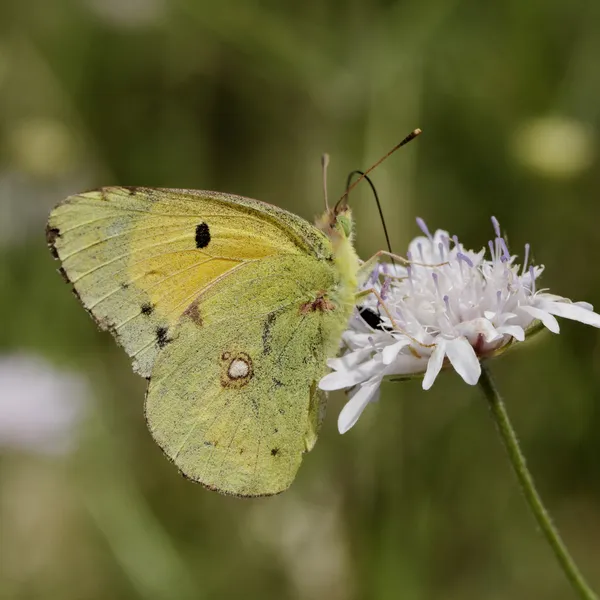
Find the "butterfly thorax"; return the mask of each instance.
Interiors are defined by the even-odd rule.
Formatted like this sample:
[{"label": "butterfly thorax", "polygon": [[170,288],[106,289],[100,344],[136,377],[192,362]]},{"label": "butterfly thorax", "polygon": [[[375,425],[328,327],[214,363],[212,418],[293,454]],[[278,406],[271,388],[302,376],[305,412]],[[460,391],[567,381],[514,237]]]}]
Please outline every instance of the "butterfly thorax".
[{"label": "butterfly thorax", "polygon": [[333,299],[347,312],[349,319],[355,303],[355,296],[358,286],[357,274],[359,267],[359,259],[353,246],[354,228],[350,207],[345,207],[341,210],[331,209],[316,221],[316,226],[327,235],[332,245],[335,266],[340,278],[339,286],[333,295]]}]

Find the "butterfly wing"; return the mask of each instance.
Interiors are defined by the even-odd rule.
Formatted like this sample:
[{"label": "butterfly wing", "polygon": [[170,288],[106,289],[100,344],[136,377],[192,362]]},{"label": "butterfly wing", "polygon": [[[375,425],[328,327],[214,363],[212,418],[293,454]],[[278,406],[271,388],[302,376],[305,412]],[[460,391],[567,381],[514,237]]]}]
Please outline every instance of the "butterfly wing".
[{"label": "butterfly wing", "polygon": [[310,256],[267,258],[238,271],[234,280],[220,282],[203,297],[190,315],[183,316],[174,341],[159,354],[151,376],[146,402],[146,417],[153,437],[185,475],[219,491],[244,496],[268,495],[285,490],[291,483],[300,464],[302,455],[314,445],[323,405],[317,386],[326,369],[326,354],[335,351],[347,317],[334,304],[323,301],[319,294],[335,285],[336,273]]},{"label": "butterfly wing", "polygon": [[108,329],[134,360],[134,369],[144,377],[148,377],[157,354],[170,338],[174,326],[200,292],[246,263],[275,255],[287,254],[326,257],[331,251],[328,241],[318,230],[297,216],[262,202],[230,195],[201,191],[114,187],[85,193],[68,198],[51,212],[47,229],[48,241],[56,257],[61,259],[63,276],[73,284],[75,292],[102,329]]},{"label": "butterfly wing", "polygon": [[132,358],[137,372],[150,379],[146,405],[147,422],[154,438],[185,475],[219,491],[246,496],[273,494],[288,488],[299,466],[302,454],[315,443],[322,403],[316,384],[324,372],[326,355],[335,352],[350,309],[329,298],[340,282],[328,238],[304,219],[258,201],[207,192],[129,188],[107,188],[69,198],[51,213],[47,236],[55,254],[62,260],[62,270],[83,303],[102,328],[110,330]]}]

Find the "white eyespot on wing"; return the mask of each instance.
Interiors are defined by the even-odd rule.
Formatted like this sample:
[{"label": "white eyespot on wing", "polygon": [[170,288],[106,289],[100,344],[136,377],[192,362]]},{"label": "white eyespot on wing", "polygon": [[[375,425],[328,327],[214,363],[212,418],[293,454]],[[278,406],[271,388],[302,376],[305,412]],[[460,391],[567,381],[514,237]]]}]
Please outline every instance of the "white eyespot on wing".
[{"label": "white eyespot on wing", "polygon": [[236,358],[231,362],[228,370],[228,374],[231,379],[238,379],[246,377],[249,373],[250,369],[249,363],[240,358]]}]

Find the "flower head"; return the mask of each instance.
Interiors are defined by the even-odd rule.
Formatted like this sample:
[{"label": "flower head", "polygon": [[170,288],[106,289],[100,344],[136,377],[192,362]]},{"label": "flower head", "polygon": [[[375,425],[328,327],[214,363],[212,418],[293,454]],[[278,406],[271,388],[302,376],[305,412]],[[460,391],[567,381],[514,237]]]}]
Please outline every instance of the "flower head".
[{"label": "flower head", "polygon": [[333,371],[320,380],[322,390],[351,388],[350,399],[339,415],[338,426],[341,434],[352,427],[368,403],[377,400],[382,378],[394,375],[404,377],[423,376],[423,389],[430,389],[443,366],[452,366],[467,384],[476,385],[481,372],[480,360],[495,355],[544,327],[554,333],[559,333],[558,316],[600,327],[600,317],[589,303],[572,301],[538,288],[537,282],[545,267],[529,265],[529,245],[525,245],[524,262],[519,266],[516,256],[511,255],[497,220],[492,217],[495,238],[480,252],[464,249],[457,237],[439,229],[432,236],[423,220],[416,220],[424,235],[410,242],[406,265],[384,263],[376,266],[364,288],[377,290],[382,302],[371,293],[357,309],[343,337],[345,348],[343,356],[327,361]]}]

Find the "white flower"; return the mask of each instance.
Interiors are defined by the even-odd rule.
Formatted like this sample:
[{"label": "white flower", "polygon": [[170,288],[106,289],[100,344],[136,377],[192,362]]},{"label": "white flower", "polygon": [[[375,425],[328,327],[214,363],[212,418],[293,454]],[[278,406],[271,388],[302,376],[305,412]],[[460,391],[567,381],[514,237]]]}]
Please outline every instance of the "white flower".
[{"label": "white flower", "polygon": [[451,365],[467,384],[476,385],[481,373],[480,360],[494,355],[544,327],[555,333],[559,333],[558,315],[600,328],[600,317],[589,303],[577,302],[536,289],[536,284],[545,267],[529,265],[529,245],[525,246],[524,266],[516,265],[517,256],[511,256],[497,220],[492,218],[496,238],[488,244],[489,258],[485,248],[478,252],[465,249],[455,237],[440,229],[432,236],[424,222],[417,218],[417,223],[425,235],[416,238],[410,243],[407,257],[411,265],[378,264],[363,289],[377,289],[384,302],[382,306],[373,293],[367,296],[355,313],[343,338],[345,348],[342,357],[327,361],[333,371],[320,380],[320,388],[326,391],[352,387],[349,400],[339,415],[338,426],[342,434],[355,424],[367,404],[378,399],[380,384],[385,376],[423,377],[423,388],[427,390],[432,386],[442,367]]},{"label": "white flower", "polygon": [[88,406],[89,390],[86,381],[80,376],[72,373],[59,371],[39,357],[24,355],[0,355],[0,448],[18,449],[40,454],[61,455],[69,451],[74,445],[77,427],[81,421]]}]

